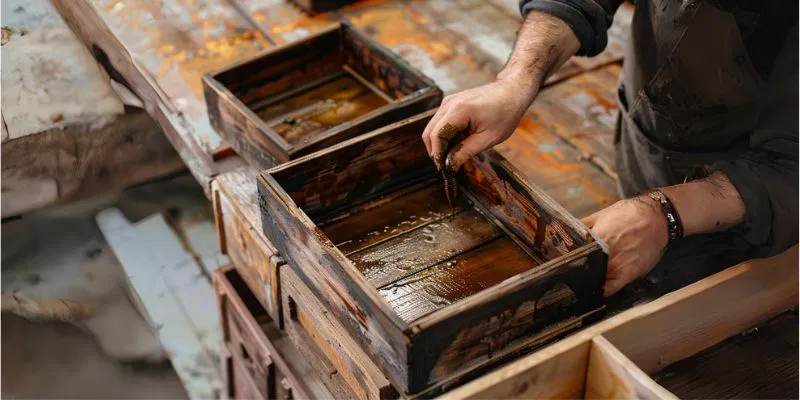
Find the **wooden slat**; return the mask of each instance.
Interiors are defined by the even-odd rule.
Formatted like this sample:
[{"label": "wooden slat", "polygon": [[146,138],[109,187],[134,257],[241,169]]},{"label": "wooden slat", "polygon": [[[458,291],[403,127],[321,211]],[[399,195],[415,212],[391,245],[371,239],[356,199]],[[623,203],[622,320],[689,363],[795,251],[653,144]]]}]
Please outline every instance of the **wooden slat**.
[{"label": "wooden slat", "polygon": [[380,292],[404,320],[410,322],[435,310],[442,308],[479,291],[490,287],[504,280],[527,270],[536,265],[509,237],[502,237],[475,249],[464,253],[442,263],[381,288]]},{"label": "wooden slat", "polygon": [[656,383],[602,336],[598,336],[592,340],[588,364],[585,392],[584,398],[591,399],[676,399],[678,398]]},{"label": "wooden slat", "polygon": [[353,210],[348,210],[345,214],[354,214],[335,221],[321,227],[329,239],[345,254],[350,254],[360,249],[417,228],[432,221],[447,218],[462,210],[468,205],[464,202],[460,202],[453,207],[448,204],[440,179],[435,183],[421,189],[413,188],[410,193],[402,197],[376,201]]},{"label": "wooden slat", "polygon": [[795,245],[785,252],[771,258],[754,260],[724,271],[688,287],[696,290],[692,295],[668,294],[663,298],[673,300],[674,305],[660,312],[615,327],[604,334],[606,338],[644,371],[651,374],[672,363],[686,358],[727,338],[765,321],[798,304],[798,251]]},{"label": "wooden slat", "polygon": [[681,398],[798,398],[798,312],[789,311],[758,327],[727,339],[720,343],[691,357],[668,366],[653,376],[655,381]]},{"label": "wooden slat", "polygon": [[538,95],[534,105],[529,112],[530,118],[538,124],[565,139],[579,150],[583,159],[591,161],[612,177],[616,177],[614,135],[617,116],[616,86],[621,72],[621,67],[615,63],[580,75],[544,89]]},{"label": "wooden slat", "polygon": [[408,276],[469,251],[500,236],[502,232],[498,227],[472,208],[452,216],[426,224],[419,228],[391,238],[391,239],[348,255],[354,264],[375,287],[382,287]]},{"label": "wooden slat", "polygon": [[98,226],[125,270],[134,294],[146,312],[145,318],[151,322],[178,375],[191,398],[214,398],[222,391],[221,373],[218,369],[222,342],[219,329],[220,324],[214,303],[215,296],[209,282],[203,273],[202,269],[182,246],[181,242],[161,215],[155,215],[134,225],[129,223],[118,209],[111,209],[101,212],[96,218]]}]

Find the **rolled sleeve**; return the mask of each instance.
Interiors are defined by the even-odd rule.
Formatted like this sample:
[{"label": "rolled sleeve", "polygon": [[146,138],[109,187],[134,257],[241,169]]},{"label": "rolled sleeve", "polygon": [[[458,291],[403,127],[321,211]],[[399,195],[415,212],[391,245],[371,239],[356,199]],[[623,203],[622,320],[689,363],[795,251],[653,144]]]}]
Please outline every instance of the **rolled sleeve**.
[{"label": "rolled sleeve", "polygon": [[769,89],[763,98],[767,99],[758,128],[751,134],[748,151],[731,161],[720,161],[710,166],[710,171],[723,171],[736,188],[746,207],[744,222],[733,231],[755,248],[755,252],[761,256],[769,256],[782,252],[798,242],[798,107],[798,32],[796,26],[785,43],[769,81]]},{"label": "rolled sleeve", "polygon": [[607,31],[613,20],[613,15],[623,1],[619,0],[519,0],[520,11],[523,16],[534,10],[547,13],[563,20],[573,29],[581,44],[577,55],[586,56],[595,56],[604,50],[608,42]]}]

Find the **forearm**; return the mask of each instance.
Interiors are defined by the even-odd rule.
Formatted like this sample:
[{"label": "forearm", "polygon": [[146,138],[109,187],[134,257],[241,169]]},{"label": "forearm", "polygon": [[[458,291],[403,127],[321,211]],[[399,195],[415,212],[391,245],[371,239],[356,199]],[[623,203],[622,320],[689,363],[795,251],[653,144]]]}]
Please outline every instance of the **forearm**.
[{"label": "forearm", "polygon": [[744,202],[736,189],[724,173],[716,172],[707,178],[660,189],[670,199],[682,222],[685,236],[721,231],[731,228],[743,222],[746,210]]},{"label": "forearm", "polygon": [[529,100],[528,105],[532,102],[545,79],[576,53],[580,46],[580,42],[570,26],[560,19],[545,13],[537,11],[528,13],[518,33],[513,51],[504,68],[497,76],[497,80],[506,81],[511,81],[525,92]]}]

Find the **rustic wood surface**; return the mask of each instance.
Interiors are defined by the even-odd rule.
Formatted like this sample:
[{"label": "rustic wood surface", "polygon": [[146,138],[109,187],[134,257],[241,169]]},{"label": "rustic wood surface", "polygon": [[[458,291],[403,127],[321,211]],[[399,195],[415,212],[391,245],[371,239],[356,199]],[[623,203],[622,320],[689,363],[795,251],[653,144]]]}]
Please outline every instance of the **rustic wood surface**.
[{"label": "rustic wood surface", "polygon": [[[107,57],[119,76],[130,85],[165,131],[192,172],[206,188],[212,178],[241,164],[225,161],[227,147],[209,124],[202,91],[201,76],[250,57],[272,45],[224,0],[207,0],[188,3],[174,1],[155,3],[134,1],[90,0],[67,1],[55,0],[55,4],[87,46],[97,45]],[[490,82],[503,63],[513,41],[513,34],[520,20],[512,6],[501,0],[486,2],[474,0],[456,2],[411,0],[400,1],[376,0],[359,2],[334,12],[310,17],[285,1],[259,0],[241,4],[280,45],[324,28],[344,17],[434,80],[447,94]],[[595,153],[577,150],[555,132],[526,117],[515,135],[498,149],[529,178],[578,216],[590,213],[618,199],[614,180],[590,162]],[[625,7],[616,17],[610,47],[600,57],[589,59],[576,58],[565,66],[558,80],[621,60],[621,43],[625,43],[631,10]],[[614,81],[607,84],[608,93],[613,93]],[[465,19],[452,20],[451,13]],[[597,132],[610,137],[611,131]],[[492,54],[498,47],[506,50]],[[472,27],[475,35],[466,34]]]},{"label": "rustic wood surface", "polygon": [[[347,333],[338,321],[325,311],[322,305],[291,268],[284,268],[281,272],[283,306],[286,310],[285,327],[287,333],[297,346],[311,345],[319,349],[334,369],[333,373],[342,376],[359,399],[382,399],[397,398],[398,394],[383,373],[364,351]],[[305,344],[302,337],[308,335],[313,343]]]},{"label": "rustic wood surface", "polygon": [[126,108],[112,88],[108,77],[97,64],[90,53],[69,29],[48,0],[10,0],[2,2],[3,26],[2,56],[5,61],[2,71],[2,166],[3,194],[2,217],[8,217],[63,202],[70,201],[110,191],[115,191],[182,170],[184,165],[156,123],[142,111],[134,108]]}]

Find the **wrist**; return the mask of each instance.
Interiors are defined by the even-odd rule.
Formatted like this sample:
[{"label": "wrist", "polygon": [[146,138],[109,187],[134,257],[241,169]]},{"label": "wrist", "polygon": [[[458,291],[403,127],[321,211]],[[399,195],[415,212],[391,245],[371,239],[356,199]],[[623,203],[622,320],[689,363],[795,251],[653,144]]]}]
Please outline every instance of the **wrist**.
[{"label": "wrist", "polygon": [[668,222],[658,202],[654,201],[648,194],[644,194],[634,198],[644,206],[644,213],[643,217],[645,221],[649,221],[648,224],[651,228],[650,231],[650,240],[662,251],[667,248],[670,242]]}]

